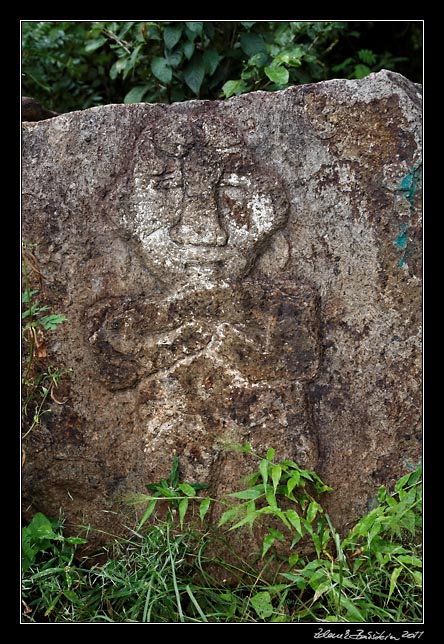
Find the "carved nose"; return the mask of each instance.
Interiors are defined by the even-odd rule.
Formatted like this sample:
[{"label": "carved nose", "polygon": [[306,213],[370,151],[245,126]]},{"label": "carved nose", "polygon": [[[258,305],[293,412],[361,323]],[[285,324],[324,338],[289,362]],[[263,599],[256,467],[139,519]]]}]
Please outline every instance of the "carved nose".
[{"label": "carved nose", "polygon": [[193,201],[186,207],[180,222],[170,230],[170,237],[176,243],[182,245],[205,246],[224,246],[227,242],[228,236],[221,226],[219,220],[216,203],[214,197],[202,203]]}]

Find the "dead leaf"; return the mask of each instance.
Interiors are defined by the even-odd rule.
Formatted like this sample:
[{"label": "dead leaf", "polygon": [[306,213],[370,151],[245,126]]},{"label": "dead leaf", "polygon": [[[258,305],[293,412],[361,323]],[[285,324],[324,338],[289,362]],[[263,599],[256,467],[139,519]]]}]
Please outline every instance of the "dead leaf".
[{"label": "dead leaf", "polygon": [[39,329],[36,332],[34,328],[35,333],[34,334],[37,352],[37,358],[46,358],[47,356],[46,348],[45,343],[43,331]]}]

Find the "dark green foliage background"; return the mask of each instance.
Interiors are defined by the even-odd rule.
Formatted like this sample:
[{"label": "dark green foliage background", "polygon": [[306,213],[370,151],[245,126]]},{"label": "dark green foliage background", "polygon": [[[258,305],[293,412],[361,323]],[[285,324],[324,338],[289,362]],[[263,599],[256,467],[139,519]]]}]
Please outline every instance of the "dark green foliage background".
[{"label": "dark green foliage background", "polygon": [[384,68],[398,72],[415,82],[422,83],[423,21],[368,21],[236,22],[229,21],[177,22],[142,22],[22,21],[22,94],[37,98],[49,109],[64,112],[112,103],[151,102],[168,103],[192,99],[220,99],[255,90],[275,91],[289,86],[337,78],[360,78]]}]

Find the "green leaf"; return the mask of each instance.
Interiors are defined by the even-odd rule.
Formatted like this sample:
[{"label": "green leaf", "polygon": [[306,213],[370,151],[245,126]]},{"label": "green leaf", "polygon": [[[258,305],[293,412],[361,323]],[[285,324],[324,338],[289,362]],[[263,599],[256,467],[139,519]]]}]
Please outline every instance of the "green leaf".
[{"label": "green leaf", "polygon": [[411,475],[411,473],[407,473],[409,474],[406,474],[400,478],[398,480],[395,485],[394,490],[398,493],[406,487],[410,479]]},{"label": "green leaf", "polygon": [[293,573],[289,572],[290,573],[279,573],[281,576],[291,581],[292,582],[297,584],[300,589],[302,589],[306,587],[307,583],[306,578],[300,574]]},{"label": "green leaf", "polygon": [[255,22],[240,22],[241,25],[247,29],[249,29],[257,23]]},{"label": "green leaf", "polygon": [[229,98],[234,95],[238,95],[246,91],[249,87],[240,79],[237,80],[230,80],[225,83],[222,87],[222,91],[225,98]]},{"label": "green leaf", "polygon": [[219,54],[215,49],[207,49],[203,54],[203,61],[205,69],[209,76],[213,75],[217,68],[219,63],[222,58]]},{"label": "green leaf", "polygon": [[230,528],[230,531],[238,528],[243,525],[247,523],[249,524],[251,528],[254,522],[258,515],[258,512],[256,511],[254,501],[250,501],[246,506],[246,508],[242,505],[242,511],[246,510],[246,514],[244,518],[235,524]]},{"label": "green leaf", "polygon": [[228,494],[227,496],[235,498],[244,499],[256,499],[264,494],[264,487],[261,483],[253,488],[249,488],[238,492]]},{"label": "green leaf", "polygon": [[250,527],[251,528],[257,516],[256,512],[248,512],[244,518],[235,524],[230,528],[230,531],[238,528],[248,523]]},{"label": "green leaf", "polygon": [[188,86],[193,92],[197,97],[199,94],[200,88],[205,75],[205,66],[202,57],[201,53],[195,53],[186,67],[183,72],[183,76],[185,81]]},{"label": "green leaf", "polygon": [[273,544],[276,538],[273,534],[269,534],[264,537],[263,541],[261,554],[261,558],[263,558]]},{"label": "green leaf", "polygon": [[186,27],[192,32],[198,35],[202,35],[203,26],[203,22],[186,22]]},{"label": "green leaf", "polygon": [[242,506],[236,506],[231,508],[230,508],[223,513],[218,523],[218,527],[219,527],[233,520],[239,516],[243,511],[243,510]]},{"label": "green leaf", "polygon": [[367,65],[372,65],[376,64],[377,58],[374,52],[368,49],[362,49],[358,51],[358,56],[360,60],[361,61]]},{"label": "green leaf", "polygon": [[290,509],[285,512],[285,513],[288,519],[298,534],[302,535],[301,521],[299,516],[295,510],[291,509]]},{"label": "green leaf", "polygon": [[346,597],[342,596],[341,599],[341,603],[347,611],[346,619],[349,621],[363,622],[366,621],[364,617],[357,607]]},{"label": "green leaf", "polygon": [[189,502],[188,498],[183,498],[179,503],[178,509],[179,513],[179,518],[181,527],[183,527],[184,518],[187,510]]},{"label": "green leaf", "polygon": [[28,527],[29,532],[34,536],[41,537],[49,538],[57,536],[54,531],[53,525],[50,519],[49,519],[42,513],[38,511],[33,517]]},{"label": "green leaf", "polygon": [[185,42],[183,46],[183,50],[185,55],[188,60],[190,60],[194,52],[195,48],[195,46],[193,42]]},{"label": "green leaf", "polygon": [[182,26],[166,26],[164,30],[163,36],[165,45],[168,49],[172,49],[177,43],[180,39],[182,32]]},{"label": "green leaf", "polygon": [[169,65],[165,58],[153,57],[151,64],[151,68],[152,72],[156,78],[166,85],[170,83],[172,79],[172,69]]},{"label": "green leaf", "polygon": [[363,64],[357,64],[356,66],[355,64],[354,74],[354,78],[358,79],[362,79],[371,73],[372,70],[367,66]]},{"label": "green leaf", "polygon": [[267,501],[269,505],[273,510],[277,510],[278,508],[276,498],[274,492],[271,488],[272,487],[268,487],[265,493],[265,496]]},{"label": "green leaf", "polygon": [[265,486],[266,486],[268,479],[268,462],[266,459],[262,459],[260,463],[259,469],[264,485]]},{"label": "green leaf", "polygon": [[139,521],[138,529],[140,529],[148,519],[152,513],[155,507],[157,502],[157,498],[153,498],[148,505],[146,510],[140,522]]},{"label": "green leaf", "polygon": [[75,545],[83,544],[87,543],[87,539],[85,539],[78,537],[66,537],[65,536],[64,541],[70,544]]},{"label": "green leaf", "polygon": [[[40,306],[39,307],[38,303],[34,303],[26,310],[22,313],[22,319],[26,319],[24,318],[31,316],[35,316],[50,308],[48,305]],[[41,320],[38,321],[41,322]]]},{"label": "green leaf", "polygon": [[75,603],[75,604],[79,605],[83,604],[84,599],[80,599],[74,591],[67,589],[63,591],[64,596],[71,602]]},{"label": "green leaf", "polygon": [[402,519],[400,522],[400,525],[407,530],[412,534],[415,534],[416,520],[415,514],[411,509],[403,514]]},{"label": "green leaf", "polygon": [[85,52],[87,53],[91,53],[95,51],[102,46],[107,42],[107,38],[105,37],[99,37],[99,38],[89,41],[85,46]]},{"label": "green leaf", "polygon": [[241,78],[246,78],[253,77],[257,74],[257,70],[261,70],[260,74],[263,68],[269,61],[269,56],[264,53],[258,53],[248,59],[248,68],[244,69],[241,75]]},{"label": "green leaf", "polygon": [[183,48],[180,46],[173,51],[166,50],[165,54],[165,58],[170,66],[174,68],[178,67],[182,61],[183,55]]},{"label": "green leaf", "polygon": [[123,24],[123,25],[118,34],[118,37],[121,41],[123,38],[132,27],[132,26],[136,23],[132,21],[128,21]]},{"label": "green leaf", "polygon": [[203,483],[191,483],[191,487],[196,491],[206,489],[209,487],[209,484]]},{"label": "green leaf", "polygon": [[44,316],[37,321],[41,324],[46,330],[55,330],[58,324],[60,324],[67,320],[65,316],[61,314],[52,314],[54,315]]},{"label": "green leaf", "polygon": [[377,497],[377,498],[380,504],[381,503],[386,499],[387,493],[385,486],[381,486],[378,488]]},{"label": "green leaf", "polygon": [[387,601],[389,601],[396,587],[396,583],[400,574],[403,570],[402,566],[398,566],[398,567],[394,569],[390,577],[390,584],[389,593],[387,599]]},{"label": "green leaf", "polygon": [[196,496],[196,490],[190,484],[186,483],[182,483],[178,485],[178,488],[188,497],[192,497]]},{"label": "green leaf", "polygon": [[38,290],[33,290],[29,291],[24,291],[22,294],[22,300],[21,298],[22,303],[29,303],[32,297],[38,293]]},{"label": "green leaf", "polygon": [[320,509],[320,507],[318,503],[314,501],[311,501],[308,507],[306,515],[306,518],[309,523],[312,523]]},{"label": "green leaf", "polygon": [[281,510],[277,508],[275,508],[273,512],[273,514],[281,519],[281,520],[286,526],[289,530],[291,527],[289,522],[288,522],[286,514]]},{"label": "green leaf", "polygon": [[242,50],[246,53],[248,57],[254,56],[255,54],[262,53],[266,53],[266,48],[265,43],[262,36],[258,34],[252,33],[242,33],[239,38]]},{"label": "green leaf", "polygon": [[133,88],[125,95],[123,103],[125,104],[137,103],[142,102],[143,97],[149,89],[148,84],[143,86],[137,86]]},{"label": "green leaf", "polygon": [[199,509],[199,514],[201,522],[203,522],[206,515],[209,509],[211,501],[211,497],[207,497],[201,501]]},{"label": "green leaf", "polygon": [[179,459],[177,455],[175,455],[173,459],[173,463],[170,471],[169,478],[169,486],[168,486],[164,480],[162,481],[165,483],[165,487],[171,487],[174,488],[178,485],[179,481]]},{"label": "green leaf", "polygon": [[255,611],[260,619],[265,619],[273,614],[273,608],[271,602],[271,597],[270,592],[264,591],[256,594],[251,597],[250,601]]},{"label": "green leaf", "polygon": [[317,492],[320,493],[328,492],[332,492],[332,488],[323,482],[317,474],[316,472],[312,472],[314,485]]},{"label": "green leaf", "polygon": [[419,571],[410,571],[414,579],[416,585],[422,588],[422,573]]},{"label": "green leaf", "polygon": [[301,60],[305,55],[305,50],[298,46],[287,49],[283,52],[279,54],[278,59],[279,62],[289,65],[293,67],[300,67],[302,63]]},{"label": "green leaf", "polygon": [[[408,480],[410,486],[411,485],[416,485],[421,478],[422,474],[422,466],[419,466],[418,469],[411,473]],[[395,488],[396,490],[396,485]]]},{"label": "green leaf", "polygon": [[294,553],[288,557],[288,562],[289,568],[290,568],[294,567],[299,560],[300,556],[298,553]]},{"label": "green leaf", "polygon": [[272,461],[273,460],[275,455],[275,451],[273,448],[269,448],[267,451],[266,455],[266,459],[270,461]]},{"label": "green leaf", "polygon": [[280,465],[277,464],[272,467],[271,473],[271,477],[273,482],[274,491],[276,492],[276,489],[281,477],[282,473],[282,469]]},{"label": "green leaf", "polygon": [[285,537],[281,532],[277,530],[272,528],[268,528],[269,534],[264,537],[262,546],[261,557],[263,558],[267,552],[276,540],[283,542],[285,541]]},{"label": "green leaf", "polygon": [[279,85],[284,85],[288,83],[289,77],[289,73],[287,69],[281,65],[272,65],[264,67],[264,71],[267,77],[273,82]]},{"label": "green leaf", "polygon": [[299,485],[300,480],[300,476],[299,472],[294,471],[291,475],[291,478],[288,479],[287,484],[287,494],[290,495],[295,487]]},{"label": "green leaf", "polygon": [[395,558],[400,562],[413,566],[415,566],[421,568],[422,568],[422,561],[418,558],[412,555],[400,555]]},{"label": "green leaf", "polygon": [[281,464],[284,468],[287,471],[293,469],[299,472],[300,470],[299,466],[292,460],[283,460]]}]

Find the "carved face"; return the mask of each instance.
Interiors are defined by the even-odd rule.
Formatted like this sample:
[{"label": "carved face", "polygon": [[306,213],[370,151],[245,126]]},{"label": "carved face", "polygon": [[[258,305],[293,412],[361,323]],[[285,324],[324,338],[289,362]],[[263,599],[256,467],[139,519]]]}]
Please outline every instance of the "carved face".
[{"label": "carved face", "polygon": [[213,124],[206,116],[205,127],[199,126],[199,119],[188,118],[163,120],[157,129],[148,133],[139,142],[129,206],[122,215],[123,225],[140,241],[145,259],[154,271],[169,278],[173,277],[190,279],[194,276],[204,282],[216,277],[237,277],[248,269],[269,237],[286,222],[288,206],[283,187],[275,176],[267,169],[262,168],[240,143],[239,136],[222,121]]}]

